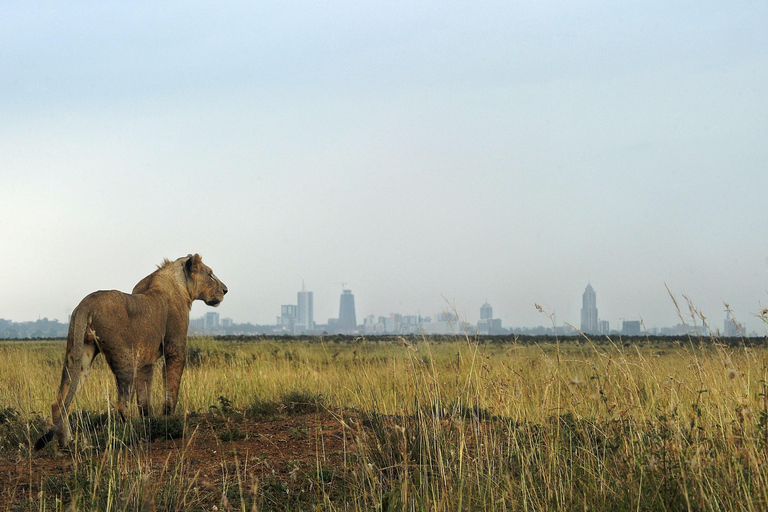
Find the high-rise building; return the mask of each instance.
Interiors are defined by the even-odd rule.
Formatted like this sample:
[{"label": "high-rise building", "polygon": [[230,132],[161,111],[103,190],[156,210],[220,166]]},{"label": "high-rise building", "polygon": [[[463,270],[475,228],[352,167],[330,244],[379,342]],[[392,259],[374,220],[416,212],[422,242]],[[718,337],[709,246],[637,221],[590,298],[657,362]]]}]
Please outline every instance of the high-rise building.
[{"label": "high-rise building", "polygon": [[212,331],[218,329],[220,320],[220,315],[216,312],[206,312],[204,316],[204,329],[207,331]]},{"label": "high-rise building", "polygon": [[624,320],[622,324],[622,335],[627,336],[639,336],[642,334],[641,327],[641,321],[632,321]]},{"label": "high-rise building", "polygon": [[277,324],[290,334],[293,334],[294,327],[296,323],[297,315],[297,305],[281,305],[281,316],[277,318]]},{"label": "high-rise building", "polygon": [[502,330],[501,325],[501,319],[493,319],[493,309],[487,301],[480,307],[480,319],[477,325],[477,333],[479,334],[492,335],[501,334]]},{"label": "high-rise building", "polygon": [[350,290],[344,290],[340,298],[340,303],[338,327],[340,330],[345,331],[354,330],[357,326],[355,309],[354,296]]},{"label": "high-rise building", "polygon": [[314,328],[313,311],[313,292],[305,290],[304,284],[302,282],[302,290],[298,292],[297,305],[298,310],[297,317],[297,323],[296,325],[308,331]]},{"label": "high-rise building", "polygon": [[581,332],[588,334],[595,334],[599,333],[598,312],[596,305],[596,295],[594,290],[589,283],[582,296],[581,323]]},{"label": "high-rise building", "polygon": [[488,320],[493,318],[493,308],[489,305],[487,301],[486,301],[480,309],[480,319],[483,320]]},{"label": "high-rise building", "polygon": [[724,337],[733,337],[744,336],[746,335],[746,331],[742,325],[737,322],[731,315],[730,311],[727,311],[726,318],[724,322]]}]

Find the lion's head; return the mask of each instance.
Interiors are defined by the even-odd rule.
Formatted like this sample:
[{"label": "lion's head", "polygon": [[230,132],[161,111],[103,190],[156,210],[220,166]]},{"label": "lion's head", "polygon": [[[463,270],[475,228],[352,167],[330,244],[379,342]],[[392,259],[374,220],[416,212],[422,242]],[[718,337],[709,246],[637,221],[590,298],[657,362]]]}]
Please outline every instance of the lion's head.
[{"label": "lion's head", "polygon": [[224,296],[228,291],[226,285],[219,280],[208,266],[203,263],[199,254],[189,254],[184,264],[184,268],[187,279],[187,285],[191,294],[192,300],[202,300],[209,306],[218,306],[222,301]]}]

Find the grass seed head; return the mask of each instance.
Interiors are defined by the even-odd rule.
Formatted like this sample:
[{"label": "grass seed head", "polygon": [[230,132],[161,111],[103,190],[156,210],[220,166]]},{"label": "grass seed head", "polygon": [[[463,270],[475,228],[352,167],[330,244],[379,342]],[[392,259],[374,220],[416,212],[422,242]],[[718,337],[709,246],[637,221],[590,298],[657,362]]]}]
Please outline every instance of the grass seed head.
[{"label": "grass seed head", "polygon": [[752,418],[752,412],[750,408],[748,407],[743,407],[741,408],[740,408],[739,412],[743,420],[748,420]]}]

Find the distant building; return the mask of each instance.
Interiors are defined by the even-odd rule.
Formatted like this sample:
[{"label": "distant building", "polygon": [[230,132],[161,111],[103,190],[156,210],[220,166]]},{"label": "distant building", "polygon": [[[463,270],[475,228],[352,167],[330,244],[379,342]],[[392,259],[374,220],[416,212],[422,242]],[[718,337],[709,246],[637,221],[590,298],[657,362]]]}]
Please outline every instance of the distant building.
[{"label": "distant building", "polygon": [[581,323],[581,332],[588,334],[595,334],[599,333],[598,316],[598,312],[596,304],[596,295],[594,290],[589,283],[582,296]]},{"label": "distant building", "polygon": [[434,335],[461,335],[473,332],[467,322],[457,322],[447,321],[446,318],[439,315],[437,321],[431,321],[431,319],[426,319],[422,322],[420,330],[423,334]]},{"label": "distant building", "polygon": [[599,333],[602,334],[606,335],[610,334],[610,326],[609,321],[605,320],[600,320],[599,323]]},{"label": "distant building", "polygon": [[388,317],[380,316],[377,321],[375,315],[370,315],[365,318],[363,324],[363,332],[366,334],[415,334],[420,332],[421,317],[416,315],[403,315],[392,313]]},{"label": "distant building", "polygon": [[295,305],[281,305],[281,316],[277,318],[277,325],[280,330],[289,334],[294,334],[294,327],[295,327],[298,314],[298,307]]},{"label": "distant building", "polygon": [[724,322],[724,337],[741,337],[746,336],[746,331],[744,327],[740,324],[731,316],[730,311],[727,311],[726,318]]},{"label": "distant building", "polygon": [[418,327],[422,320],[420,315],[403,315],[401,319],[401,325],[406,326],[414,332],[416,327]]},{"label": "distant building", "polygon": [[343,290],[340,300],[339,316],[337,328],[343,331],[348,331],[355,330],[357,326],[355,308],[354,296],[350,290]]},{"label": "distant building", "polygon": [[215,312],[207,312],[204,316],[204,323],[203,327],[205,331],[214,331],[218,329],[220,321],[220,317],[219,313]]},{"label": "distant building", "polygon": [[204,332],[205,319],[204,316],[199,318],[194,319],[190,319],[188,329],[188,334],[200,334]]},{"label": "distant building", "polygon": [[622,335],[627,336],[639,336],[642,334],[641,327],[641,321],[628,321],[624,320],[622,326]]},{"label": "distant building", "polygon": [[681,323],[676,325],[673,327],[663,327],[658,330],[660,335],[665,336],[684,336],[692,333],[691,332],[686,324]]},{"label": "distant building", "polygon": [[477,334],[494,335],[498,335],[503,333],[502,327],[502,323],[501,319],[484,319],[479,321],[477,327]]},{"label": "distant building", "polygon": [[[220,323],[220,315],[216,312],[208,312],[196,319],[190,319],[188,326],[188,334],[215,334],[220,332],[222,327]],[[232,321],[229,319],[223,319],[226,321]]]},{"label": "distant building", "polygon": [[493,308],[489,305],[487,301],[481,306],[480,311],[480,319],[483,320],[488,320],[493,318]]},{"label": "distant building", "polygon": [[443,335],[461,335],[469,333],[474,333],[474,328],[467,321],[460,321],[458,315],[453,312],[438,313],[436,322],[429,317],[423,319],[420,325],[419,332],[424,334]]},{"label": "distant building", "polygon": [[363,319],[364,334],[375,334],[377,331],[377,324],[374,315],[369,315]]},{"label": "distant building", "polygon": [[493,309],[487,301],[480,307],[480,320],[477,325],[477,334],[494,335],[502,334],[501,319],[493,319]]},{"label": "distant building", "polygon": [[302,284],[302,291],[298,292],[297,301],[297,317],[296,326],[300,328],[305,332],[314,329],[313,310],[313,292],[305,290],[303,283]]}]

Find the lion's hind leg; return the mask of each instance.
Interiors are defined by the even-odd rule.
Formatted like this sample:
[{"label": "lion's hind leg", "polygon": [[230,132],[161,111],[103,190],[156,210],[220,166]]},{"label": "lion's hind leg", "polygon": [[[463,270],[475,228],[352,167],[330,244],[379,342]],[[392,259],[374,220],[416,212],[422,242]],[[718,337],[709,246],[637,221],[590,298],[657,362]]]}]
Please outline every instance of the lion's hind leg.
[{"label": "lion's hind leg", "polygon": [[152,412],[151,401],[151,394],[155,367],[154,363],[143,366],[137,370],[136,379],[136,385],[137,401],[140,413],[143,416],[151,416]]},{"label": "lion's hind leg", "polygon": [[126,421],[130,400],[133,394],[133,390],[134,382],[133,378],[116,376],[116,381],[118,394],[117,401],[115,408],[119,415],[122,421]]},{"label": "lion's hind leg", "polygon": [[83,344],[82,356],[78,360],[68,353],[62,375],[58,395],[52,406],[52,420],[55,427],[36,443],[36,449],[39,444],[43,446],[52,439],[55,430],[58,438],[59,447],[63,448],[68,445],[72,438],[70,425],[68,416],[70,407],[82,379],[87,374],[93,360],[100,350],[95,341]]}]

